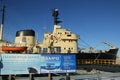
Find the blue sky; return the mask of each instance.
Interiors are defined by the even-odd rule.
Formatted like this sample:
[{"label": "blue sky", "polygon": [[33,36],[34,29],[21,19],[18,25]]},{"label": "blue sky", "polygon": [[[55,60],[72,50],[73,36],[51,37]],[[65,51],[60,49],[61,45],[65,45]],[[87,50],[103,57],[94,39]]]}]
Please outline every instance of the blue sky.
[{"label": "blue sky", "polygon": [[[85,46],[89,46],[88,45],[94,47],[98,44],[103,41],[106,41],[120,48],[120,0],[4,0],[0,0],[0,9],[1,7],[1,1],[6,5],[5,21],[4,34],[4,40],[8,40],[12,42],[14,42],[16,31],[26,29],[31,29],[35,30],[38,34],[39,35],[38,38],[40,42],[43,40],[43,36],[44,32],[52,32],[53,28],[53,24],[52,9],[54,8],[58,8],[60,13],[59,18],[64,21],[60,25],[65,28],[70,29],[73,33],[78,34],[80,35],[79,46],[82,47],[83,45]],[[1,11],[0,13],[0,20],[1,18]],[[84,44],[83,42],[84,41],[87,45]],[[104,45],[103,45],[104,47],[106,46]],[[0,22],[1,24],[1,19]]]}]

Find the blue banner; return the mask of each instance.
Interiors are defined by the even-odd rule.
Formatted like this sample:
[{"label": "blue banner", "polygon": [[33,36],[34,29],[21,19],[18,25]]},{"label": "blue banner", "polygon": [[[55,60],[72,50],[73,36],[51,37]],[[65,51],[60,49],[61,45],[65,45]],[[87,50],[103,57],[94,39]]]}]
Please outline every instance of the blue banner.
[{"label": "blue banner", "polygon": [[1,75],[17,74],[27,74],[31,73],[33,74],[48,73],[59,73],[74,72],[76,71],[76,57],[75,55],[67,54],[1,54],[0,57],[0,69]]},{"label": "blue banner", "polygon": [[62,71],[61,66],[62,62],[61,59],[61,55],[55,54],[50,55],[52,54],[42,54],[41,57],[41,73],[48,73],[61,72]]},{"label": "blue banner", "polygon": [[63,63],[60,65],[62,65],[62,69],[65,71],[70,72],[75,72],[76,70],[76,56],[71,54],[63,54],[62,57],[62,59],[61,59]]},{"label": "blue banner", "polygon": [[51,54],[53,55],[49,54],[42,54],[41,57],[41,73],[62,73],[71,72],[75,72],[76,70],[76,59],[75,55],[65,54]]}]

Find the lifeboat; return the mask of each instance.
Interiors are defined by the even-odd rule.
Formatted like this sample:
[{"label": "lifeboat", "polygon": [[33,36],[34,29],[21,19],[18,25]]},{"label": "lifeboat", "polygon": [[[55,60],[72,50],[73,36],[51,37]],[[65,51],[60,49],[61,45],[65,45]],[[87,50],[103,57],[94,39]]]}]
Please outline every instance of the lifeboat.
[{"label": "lifeboat", "polygon": [[26,51],[27,49],[27,47],[21,46],[2,46],[2,51],[8,52],[6,51],[10,52],[9,51],[15,52],[19,51],[20,52]]}]

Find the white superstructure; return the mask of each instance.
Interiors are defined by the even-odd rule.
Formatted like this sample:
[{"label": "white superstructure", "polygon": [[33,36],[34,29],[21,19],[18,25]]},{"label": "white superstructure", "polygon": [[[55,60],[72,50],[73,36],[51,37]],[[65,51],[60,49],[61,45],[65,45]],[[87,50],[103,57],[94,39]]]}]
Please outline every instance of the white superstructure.
[{"label": "white superstructure", "polygon": [[42,43],[37,44],[38,47],[36,48],[40,47],[39,48],[39,50],[34,48],[35,52],[34,50],[34,53],[39,53],[37,52],[38,50],[40,54],[41,53],[78,53],[78,45],[77,40],[78,42],[79,36],[75,34],[74,34],[70,31],[62,28],[62,27],[58,25],[54,25],[54,29],[52,33],[46,33],[44,34],[44,38]]}]

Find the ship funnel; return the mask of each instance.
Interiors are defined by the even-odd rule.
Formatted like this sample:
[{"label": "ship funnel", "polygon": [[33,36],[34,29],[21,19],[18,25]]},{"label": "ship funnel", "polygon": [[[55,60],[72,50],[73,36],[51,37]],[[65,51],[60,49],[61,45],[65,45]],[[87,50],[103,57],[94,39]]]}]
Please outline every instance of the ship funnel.
[{"label": "ship funnel", "polygon": [[21,30],[16,32],[16,37],[15,42],[16,44],[20,44],[22,46],[31,46],[35,44],[35,34],[34,30],[30,30],[28,29],[26,30]]}]

